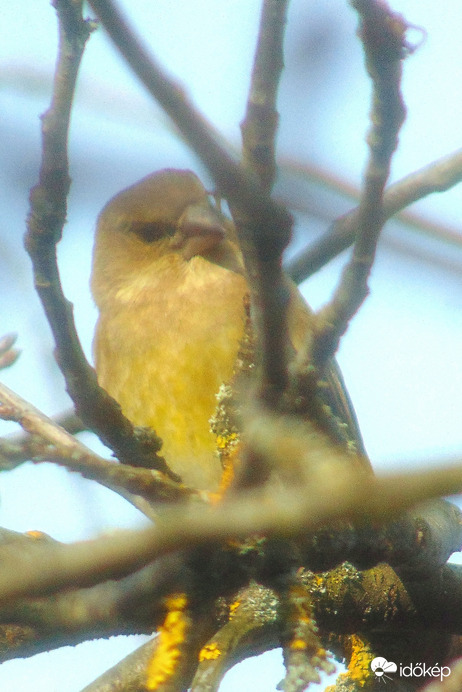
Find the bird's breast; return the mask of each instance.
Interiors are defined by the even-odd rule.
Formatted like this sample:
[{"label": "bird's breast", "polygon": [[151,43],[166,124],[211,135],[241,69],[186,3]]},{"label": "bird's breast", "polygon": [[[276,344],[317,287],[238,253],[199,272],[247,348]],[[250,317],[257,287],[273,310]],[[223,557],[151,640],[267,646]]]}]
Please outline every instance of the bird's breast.
[{"label": "bird's breast", "polygon": [[244,326],[244,296],[247,290],[246,280],[240,275],[209,262],[201,257],[194,257],[178,271],[178,267],[159,272],[149,271],[140,272],[130,281],[119,284],[117,292],[102,306],[95,336],[94,353],[99,382],[120,404],[124,412],[135,424],[152,426],[163,439],[163,452],[172,469],[181,475],[186,483],[202,488],[216,489],[222,472],[215,451],[215,440],[209,429],[209,420],[215,409],[217,392],[221,384],[231,378]]}]

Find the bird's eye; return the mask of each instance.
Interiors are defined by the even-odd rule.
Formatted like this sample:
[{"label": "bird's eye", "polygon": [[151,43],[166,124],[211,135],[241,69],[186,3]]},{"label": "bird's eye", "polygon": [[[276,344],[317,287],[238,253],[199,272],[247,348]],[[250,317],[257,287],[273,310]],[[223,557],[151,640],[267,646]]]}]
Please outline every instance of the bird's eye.
[{"label": "bird's eye", "polygon": [[140,222],[131,224],[130,231],[136,235],[145,242],[150,243],[164,238],[173,236],[176,230],[174,224],[163,223],[159,221],[153,222]]}]

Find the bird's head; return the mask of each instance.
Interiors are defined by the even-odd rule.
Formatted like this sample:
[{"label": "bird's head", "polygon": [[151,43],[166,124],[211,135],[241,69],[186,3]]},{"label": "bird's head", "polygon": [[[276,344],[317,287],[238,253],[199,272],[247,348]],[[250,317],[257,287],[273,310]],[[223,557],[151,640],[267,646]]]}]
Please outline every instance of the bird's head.
[{"label": "bird's head", "polygon": [[107,295],[108,285],[115,289],[128,278],[137,275],[148,267],[152,269],[155,262],[157,271],[179,266],[199,256],[238,273],[243,274],[242,260],[232,222],[224,216],[212,202],[208,193],[197,176],[189,170],[164,169],[150,175],[119,193],[108,202],[99,216],[95,241],[92,289],[97,302],[100,295]]}]

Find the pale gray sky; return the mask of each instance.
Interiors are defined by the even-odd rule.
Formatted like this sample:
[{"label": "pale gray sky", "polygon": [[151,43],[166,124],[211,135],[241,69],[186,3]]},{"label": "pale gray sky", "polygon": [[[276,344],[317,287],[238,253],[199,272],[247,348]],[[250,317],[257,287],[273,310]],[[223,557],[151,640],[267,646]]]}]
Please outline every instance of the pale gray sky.
[{"label": "pale gray sky", "polygon": [[[461,411],[462,373],[459,363],[462,330],[461,249],[430,241],[397,225],[387,231],[388,242],[381,247],[371,283],[371,296],[349,330],[339,356],[372,461],[379,470],[462,453]],[[0,260],[0,284],[3,298],[0,307],[0,334],[17,330],[23,354],[15,367],[1,374],[4,382],[50,414],[67,405],[62,381],[54,366],[50,334],[32,290],[28,261],[21,249],[28,188],[36,179],[39,161],[39,114],[47,107],[49,78],[55,58],[56,32],[54,11],[45,0],[22,0],[0,6],[0,106],[2,111],[0,161],[0,204],[2,208]],[[91,336],[96,315],[88,290],[93,224],[99,210],[111,195],[162,165],[202,169],[183,146],[99,31],[92,36],[84,60],[71,133],[71,173],[73,178],[68,221],[59,253],[66,293],[75,305],[76,319],[87,355],[91,355]],[[354,35],[357,18],[344,0],[293,0],[289,17],[286,68],[281,88],[280,154],[317,164],[357,184],[363,170],[370,86],[362,68],[362,52]],[[258,0],[191,0],[177,4],[168,0],[124,0],[123,4],[157,55],[186,88],[201,109],[236,147],[239,141],[239,124],[243,114],[260,6]],[[461,145],[462,100],[456,90],[455,65],[462,65],[461,8],[458,0],[445,0],[444,11],[431,0],[398,0],[390,3],[411,22],[428,30],[425,44],[404,63],[404,94],[409,112],[391,174],[394,180]],[[0,476],[0,525],[17,530],[40,529],[63,541],[75,540],[111,527],[135,525],[139,520],[135,512],[108,492],[52,466],[28,467]],[[10,692],[33,687],[35,692],[76,692],[134,647],[133,640],[119,638],[106,642],[91,643],[1,665],[0,690]],[[270,653],[259,663],[251,661],[228,674],[221,692],[246,688],[242,675],[250,677],[252,692],[272,691],[283,674],[280,654]],[[462,192],[460,187],[444,195],[434,195],[419,206],[423,212],[461,229]],[[327,300],[343,259],[335,262],[303,287],[315,307]],[[307,52],[311,51],[311,67],[305,65]],[[307,67],[306,94],[302,72]],[[0,422],[0,435],[8,427]]]}]

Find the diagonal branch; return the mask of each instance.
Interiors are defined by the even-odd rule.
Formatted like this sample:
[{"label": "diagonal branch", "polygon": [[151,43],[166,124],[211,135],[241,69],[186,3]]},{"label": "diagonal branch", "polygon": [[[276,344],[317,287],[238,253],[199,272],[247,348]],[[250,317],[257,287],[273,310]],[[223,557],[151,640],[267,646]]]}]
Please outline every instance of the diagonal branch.
[{"label": "diagonal branch", "polygon": [[138,692],[145,689],[146,677],[146,670],[149,662],[155,652],[158,645],[157,638],[152,638],[120,661],[83,689],[81,692],[122,692]]},{"label": "diagonal branch", "polygon": [[[21,433],[8,435],[0,438],[0,471],[13,469],[36,456],[35,447],[35,442],[31,435],[22,431]],[[50,420],[73,436],[87,429],[80,420],[74,413],[73,409],[68,409],[53,417]]]},{"label": "diagonal branch", "polygon": [[[189,490],[173,481],[159,471],[141,468],[135,468],[106,460],[95,453],[52,420],[39,411],[4,385],[0,384],[0,418],[17,421],[30,436],[31,450],[30,458],[34,461],[50,461],[80,473],[86,478],[96,481],[125,498],[152,520],[157,516],[151,505],[153,501],[159,502],[186,499],[192,494]],[[37,437],[41,438],[41,443],[37,442]]]},{"label": "diagonal branch", "polygon": [[[419,502],[431,498],[459,493],[462,489],[462,469],[460,465],[415,473],[373,477],[351,468],[350,457],[335,450],[327,449],[322,439],[315,450],[311,441],[310,457],[319,461],[308,482],[290,490],[282,488],[276,494],[266,491],[247,493],[216,507],[180,504],[164,510],[158,519],[156,526],[138,531],[120,531],[116,534],[70,545],[32,546],[27,555],[18,554],[7,546],[0,548],[0,603],[26,595],[33,596],[77,585],[81,587],[89,586],[107,579],[116,579],[130,574],[161,556],[181,550],[256,534],[272,535],[285,538],[303,535],[329,523],[345,519],[356,523],[386,521]],[[306,463],[306,440],[300,439],[298,446],[295,441],[280,449],[277,444],[271,445],[272,453],[286,459],[287,452],[302,458],[295,461],[300,466]],[[253,430],[246,430],[253,448],[262,454],[268,452],[268,437],[256,423]],[[267,428],[275,427],[270,416]],[[317,493],[308,492],[314,486]]]},{"label": "diagonal branch", "polygon": [[[402,221],[425,230],[428,222],[424,225],[422,218],[416,219],[410,212],[399,214],[407,207],[417,201],[435,192],[444,192],[462,181],[462,150],[460,149],[435,161],[412,173],[387,188],[383,197],[383,217],[385,221],[398,214]],[[359,208],[355,208],[335,221],[327,232],[288,263],[286,271],[296,283],[300,283],[312,275],[332,259],[350,246],[354,241],[359,219]],[[442,237],[454,242],[456,233],[441,228],[439,232]],[[457,237],[460,243],[460,233]]]},{"label": "diagonal branch", "polygon": [[253,221],[253,231],[257,238],[259,233],[266,235],[273,229],[280,228],[285,232],[269,237],[267,242],[276,244],[275,252],[288,241],[291,225],[291,217],[284,208],[268,198],[261,188],[229,154],[227,150],[220,144],[220,136],[199,112],[193,106],[182,89],[165,72],[135,34],[112,0],[89,0],[91,5],[112,40],[140,80],[173,121],[187,143],[203,162],[216,182],[221,194]]}]

